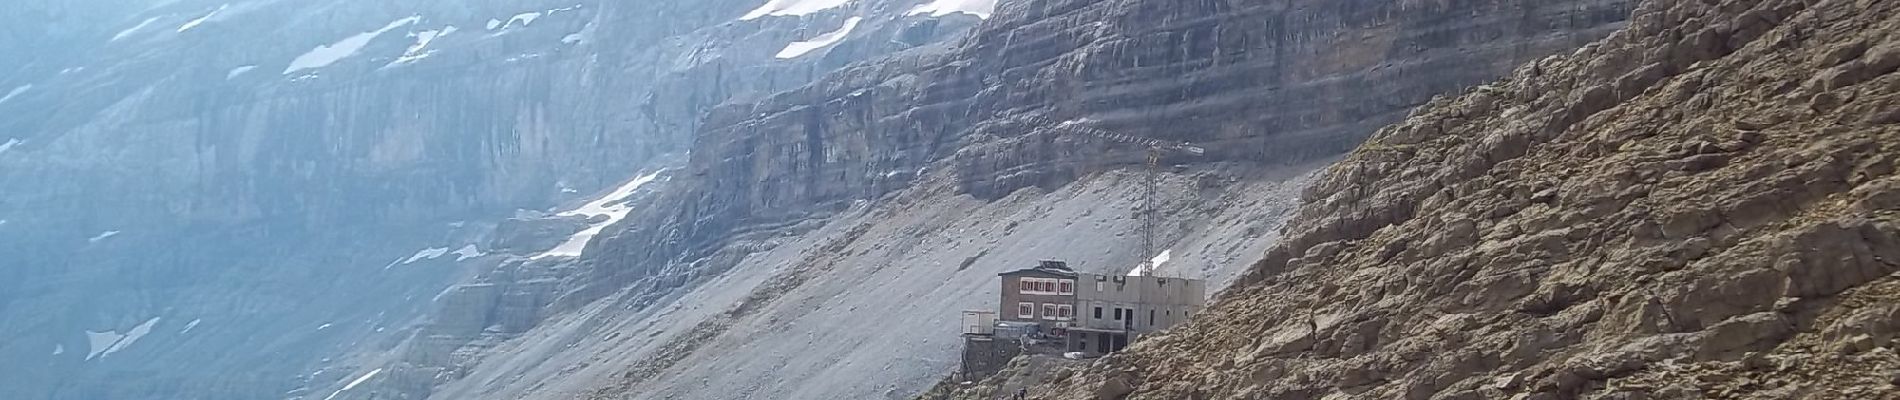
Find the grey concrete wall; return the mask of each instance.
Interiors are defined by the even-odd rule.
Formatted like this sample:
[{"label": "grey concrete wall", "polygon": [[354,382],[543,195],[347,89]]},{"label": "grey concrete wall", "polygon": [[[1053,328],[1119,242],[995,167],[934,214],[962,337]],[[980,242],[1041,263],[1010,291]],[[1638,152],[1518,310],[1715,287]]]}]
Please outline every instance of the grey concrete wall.
[{"label": "grey concrete wall", "polygon": [[[1076,325],[1084,328],[1119,330],[1132,327],[1132,332],[1143,333],[1163,329],[1186,320],[1193,312],[1198,311],[1206,296],[1205,282],[1200,280],[1148,276],[1142,277],[1080,274],[1076,295],[1077,313]],[[1116,308],[1131,310],[1134,321],[1131,327],[1115,317]]]},{"label": "grey concrete wall", "polygon": [[1012,359],[1021,353],[1021,345],[1019,341],[990,337],[965,336],[960,369],[961,379],[971,381],[980,380],[990,376],[1001,370]]}]

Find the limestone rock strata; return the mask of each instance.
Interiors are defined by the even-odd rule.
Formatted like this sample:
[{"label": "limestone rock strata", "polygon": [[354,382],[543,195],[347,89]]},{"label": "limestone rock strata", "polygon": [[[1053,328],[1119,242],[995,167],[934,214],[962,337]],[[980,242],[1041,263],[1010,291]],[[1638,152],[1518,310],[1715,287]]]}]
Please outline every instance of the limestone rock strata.
[{"label": "limestone rock strata", "polygon": [[1292,164],[1339,154],[1408,108],[1439,94],[1499,76],[1518,63],[1581,45],[1619,27],[1630,6],[1624,1],[1509,2],[1263,1],[1246,2],[1034,0],[1002,2],[996,15],[950,53],[913,52],[848,67],[814,83],[752,104],[741,103],[712,110],[694,141],[692,156],[679,188],[642,222],[604,242],[596,281],[621,282],[645,276],[716,273],[720,264],[681,265],[713,255],[720,246],[838,210],[853,200],[872,199],[907,186],[936,162],[951,160],[961,192],[994,199],[1026,186],[1058,186],[1085,173],[1143,162],[1141,147],[1052,133],[1003,115],[1043,115],[1053,121],[1082,120],[1139,137],[1198,144],[1215,150],[1204,157],[1169,155],[1166,163],[1222,161]]}]

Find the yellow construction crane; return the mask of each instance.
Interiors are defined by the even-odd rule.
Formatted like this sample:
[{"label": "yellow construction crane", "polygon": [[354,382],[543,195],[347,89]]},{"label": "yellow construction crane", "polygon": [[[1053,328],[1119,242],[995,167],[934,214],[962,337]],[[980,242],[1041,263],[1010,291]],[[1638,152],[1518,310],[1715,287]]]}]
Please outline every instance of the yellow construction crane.
[{"label": "yellow construction crane", "polygon": [[1059,123],[1053,123],[1042,115],[1033,115],[1023,118],[1032,126],[1048,126],[1060,132],[1074,133],[1096,137],[1115,142],[1136,144],[1147,147],[1146,172],[1144,179],[1144,203],[1139,216],[1142,220],[1142,259],[1135,273],[1141,276],[1148,276],[1156,266],[1152,257],[1156,256],[1156,233],[1158,208],[1157,191],[1160,159],[1166,152],[1179,152],[1197,156],[1205,154],[1206,149],[1187,142],[1174,142],[1117,133],[1094,127],[1086,120],[1072,120]]}]

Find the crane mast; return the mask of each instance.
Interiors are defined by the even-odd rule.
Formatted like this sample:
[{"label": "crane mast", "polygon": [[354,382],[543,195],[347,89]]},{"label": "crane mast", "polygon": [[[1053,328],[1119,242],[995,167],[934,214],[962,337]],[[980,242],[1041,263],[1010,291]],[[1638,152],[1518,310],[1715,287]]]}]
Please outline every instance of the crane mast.
[{"label": "crane mast", "polygon": [[1049,126],[1060,132],[1067,132],[1096,137],[1115,142],[1135,144],[1146,147],[1146,169],[1143,179],[1143,204],[1136,216],[1141,219],[1142,257],[1134,274],[1142,276],[1150,276],[1156,266],[1154,261],[1157,246],[1159,163],[1164,151],[1175,151],[1199,156],[1205,153],[1205,149],[1186,142],[1172,142],[1118,133],[1088,125],[1087,121],[1073,120],[1054,124],[1042,115],[1033,115],[1025,118],[1032,126]]},{"label": "crane mast", "polygon": [[1155,147],[1149,147],[1147,154],[1147,169],[1144,179],[1144,206],[1142,212],[1142,258],[1137,271],[1140,276],[1150,276],[1156,266],[1154,260],[1157,245],[1156,236],[1156,221],[1158,212],[1157,201],[1158,174],[1158,166],[1160,155],[1160,149]]}]

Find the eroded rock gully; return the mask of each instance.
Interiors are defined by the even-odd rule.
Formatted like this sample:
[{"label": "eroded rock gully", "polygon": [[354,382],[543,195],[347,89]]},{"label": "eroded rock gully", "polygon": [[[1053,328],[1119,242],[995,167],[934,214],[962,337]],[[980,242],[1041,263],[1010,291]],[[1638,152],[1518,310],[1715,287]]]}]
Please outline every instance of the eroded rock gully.
[{"label": "eroded rock gully", "polygon": [[[1032,399],[1278,399],[1345,398],[1387,399],[1900,398],[1893,338],[1900,296],[1900,180],[1894,165],[1900,156],[1900,32],[1900,3],[1888,1],[1663,1],[1640,4],[1627,28],[1571,54],[1531,62],[1499,82],[1433,101],[1373,138],[1327,172],[1305,193],[1306,206],[1285,230],[1285,239],[1194,322],[1031,388]],[[977,398],[992,394],[974,388],[942,397]]]}]

